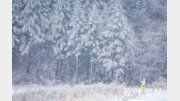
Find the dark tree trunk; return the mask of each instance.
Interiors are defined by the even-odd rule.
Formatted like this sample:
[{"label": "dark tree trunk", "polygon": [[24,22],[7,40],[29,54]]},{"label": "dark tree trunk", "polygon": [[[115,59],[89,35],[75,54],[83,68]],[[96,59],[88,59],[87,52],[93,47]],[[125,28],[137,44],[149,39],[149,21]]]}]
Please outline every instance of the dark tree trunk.
[{"label": "dark tree trunk", "polygon": [[90,52],[90,85],[92,82],[92,54]]},{"label": "dark tree trunk", "polygon": [[78,56],[76,56],[76,83],[78,83]]},{"label": "dark tree trunk", "polygon": [[114,84],[114,68],[111,69],[111,71],[112,81]]},{"label": "dark tree trunk", "polygon": [[64,75],[62,74],[64,69],[63,70],[63,66],[64,60],[62,59],[59,61],[61,62],[60,66],[61,70],[60,68],[61,72],[60,70],[61,75]]},{"label": "dark tree trunk", "polygon": [[57,59],[56,62],[56,66],[55,77],[57,77],[59,72],[59,59]]},{"label": "dark tree trunk", "polygon": [[90,78],[90,74],[89,73],[90,69],[89,71],[90,65],[90,63],[88,67],[87,65],[87,73],[86,80],[89,80]]},{"label": "dark tree trunk", "polygon": [[106,76],[105,73],[106,75],[105,70],[105,66],[103,69],[103,83],[105,83],[105,78]]},{"label": "dark tree trunk", "polygon": [[60,74],[60,67],[62,71],[63,69],[63,59],[57,59],[56,64],[56,65],[55,77],[58,77]]},{"label": "dark tree trunk", "polygon": [[31,61],[30,52],[29,50],[28,56],[27,60],[28,58],[27,62],[28,60],[27,67],[26,73],[30,73],[30,63]]}]

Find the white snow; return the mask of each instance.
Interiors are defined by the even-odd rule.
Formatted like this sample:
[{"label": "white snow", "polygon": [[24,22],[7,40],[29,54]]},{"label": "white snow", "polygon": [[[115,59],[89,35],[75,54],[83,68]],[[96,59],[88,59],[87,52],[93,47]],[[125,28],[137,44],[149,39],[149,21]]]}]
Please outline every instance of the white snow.
[{"label": "white snow", "polygon": [[130,101],[167,101],[167,93],[168,92],[164,91],[159,94],[153,94],[150,96],[141,96],[135,99],[129,100]]},{"label": "white snow", "polygon": [[[128,88],[122,85],[118,85],[110,84],[111,85],[100,84],[86,85],[80,84],[82,85],[78,85],[72,86],[68,85],[48,86],[41,86],[33,85],[35,86],[30,85],[26,86],[13,86],[13,93],[12,98],[13,96],[13,101],[166,101],[166,91],[155,93],[154,92],[151,96],[147,96],[145,95],[151,92],[139,94],[140,93],[134,90],[136,88]],[[125,92],[125,89],[129,89],[129,90]],[[127,95],[125,94],[130,93]]]}]

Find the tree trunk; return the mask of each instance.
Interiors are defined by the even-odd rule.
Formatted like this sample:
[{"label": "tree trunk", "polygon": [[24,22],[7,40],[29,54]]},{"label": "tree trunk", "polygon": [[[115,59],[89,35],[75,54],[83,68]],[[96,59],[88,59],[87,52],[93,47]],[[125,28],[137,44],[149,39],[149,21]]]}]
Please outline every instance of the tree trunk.
[{"label": "tree trunk", "polygon": [[78,56],[76,56],[76,83],[78,83]]},{"label": "tree trunk", "polygon": [[113,67],[111,72],[113,73],[111,73],[112,77],[112,81],[114,84],[114,69]]},{"label": "tree trunk", "polygon": [[129,67],[129,71],[128,75],[129,73],[128,82],[128,86],[131,86],[131,71]]},{"label": "tree trunk", "polygon": [[141,75],[141,67],[139,65],[139,73],[138,78],[139,76],[139,81],[140,83],[142,78]]},{"label": "tree trunk", "polygon": [[[55,77],[58,77],[60,72],[61,72],[59,71],[60,69],[59,68],[63,68],[63,59],[61,59],[59,60],[58,58],[56,62],[56,71],[55,71]],[[62,70],[62,69],[61,70]]]},{"label": "tree trunk", "polygon": [[105,66],[103,69],[103,74],[104,72],[103,77],[103,83],[105,83],[105,75],[106,77],[105,73],[106,75],[105,70]]},{"label": "tree trunk", "polygon": [[28,56],[28,60],[26,73],[29,73],[30,71],[30,59],[31,59],[30,55],[30,51],[29,50]]},{"label": "tree trunk", "polygon": [[90,85],[92,82],[92,54],[90,54]]},{"label": "tree trunk", "polygon": [[[61,70],[63,70],[63,64],[64,60],[62,59],[61,58],[61,62],[60,66]],[[62,71],[60,72],[62,73]]]},{"label": "tree trunk", "polygon": [[56,66],[55,77],[57,77],[59,72],[59,59],[57,59],[56,62]]}]

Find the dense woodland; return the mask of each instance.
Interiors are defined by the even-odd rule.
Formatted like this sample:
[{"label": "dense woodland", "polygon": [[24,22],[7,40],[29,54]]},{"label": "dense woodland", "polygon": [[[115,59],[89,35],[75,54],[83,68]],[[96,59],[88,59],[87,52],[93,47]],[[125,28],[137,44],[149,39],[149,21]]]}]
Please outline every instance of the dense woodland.
[{"label": "dense woodland", "polygon": [[82,83],[87,84],[102,83],[107,84],[112,83],[121,84],[125,84],[128,86],[139,86],[142,78],[146,78],[147,83],[151,84],[154,82],[166,82],[167,78],[167,1],[165,0],[12,0],[12,63],[13,83],[14,85],[23,84],[41,84],[45,85],[50,84],[78,84]]}]

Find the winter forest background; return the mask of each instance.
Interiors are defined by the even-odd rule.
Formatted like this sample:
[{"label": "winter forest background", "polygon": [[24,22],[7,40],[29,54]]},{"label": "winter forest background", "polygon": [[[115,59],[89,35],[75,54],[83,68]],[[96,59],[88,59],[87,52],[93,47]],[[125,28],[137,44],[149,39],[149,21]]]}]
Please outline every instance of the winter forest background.
[{"label": "winter forest background", "polygon": [[167,1],[165,0],[12,0],[12,58],[13,85],[40,84],[40,85],[71,84],[90,84],[101,83],[108,84],[113,83],[120,84],[124,84],[128,86],[140,86],[142,77],[146,79],[147,84],[151,84],[155,82],[162,83],[166,83],[167,77]]}]

